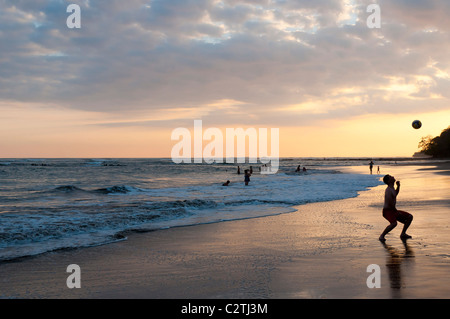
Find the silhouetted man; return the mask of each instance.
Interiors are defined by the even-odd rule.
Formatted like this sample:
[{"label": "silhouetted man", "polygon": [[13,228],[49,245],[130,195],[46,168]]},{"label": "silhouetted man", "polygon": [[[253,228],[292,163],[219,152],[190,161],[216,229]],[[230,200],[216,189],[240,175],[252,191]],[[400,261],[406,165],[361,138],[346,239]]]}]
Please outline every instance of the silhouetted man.
[{"label": "silhouetted man", "polygon": [[[394,176],[386,175],[383,178],[383,182],[388,185],[385,191],[385,197],[383,211],[383,217],[387,219],[390,223],[379,237],[379,241],[385,242],[385,235],[387,234],[397,226],[397,221],[403,223],[404,225],[400,238],[403,240],[405,240],[412,237],[408,235],[407,236],[406,231],[410,225],[413,219],[413,216],[407,212],[396,209],[396,199],[398,194],[400,190],[400,182],[395,180]],[[394,186],[395,182],[396,182],[397,187],[395,190]]]}]

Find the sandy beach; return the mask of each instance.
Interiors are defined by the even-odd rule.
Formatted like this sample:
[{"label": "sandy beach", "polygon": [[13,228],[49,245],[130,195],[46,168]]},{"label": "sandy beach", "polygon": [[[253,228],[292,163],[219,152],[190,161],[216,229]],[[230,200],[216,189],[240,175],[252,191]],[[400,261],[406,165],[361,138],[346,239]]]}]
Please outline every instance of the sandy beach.
[{"label": "sandy beach", "polygon": [[[413,237],[405,243],[400,240],[401,224],[390,233],[384,245],[377,238],[388,223],[381,215],[385,185],[361,192],[358,197],[336,201],[309,204],[296,207],[297,212],[274,216],[167,229],[152,232],[130,234],[126,240],[108,245],[47,253],[37,256],[0,264],[0,298],[56,298],[215,299],[265,298],[270,299],[335,299],[450,298],[450,279],[448,275],[450,264],[450,236],[449,227],[450,199],[448,190],[450,186],[449,162],[435,166],[397,165],[382,167],[380,177],[388,173],[395,176],[402,184],[396,207],[414,214],[414,220],[408,232]],[[81,270],[81,288],[69,289],[65,283],[69,274],[66,270],[69,264],[78,264]],[[381,288],[368,288],[366,281],[369,275],[366,268],[372,264],[379,265],[381,272]],[[352,167],[347,169],[368,174],[368,167]]]}]

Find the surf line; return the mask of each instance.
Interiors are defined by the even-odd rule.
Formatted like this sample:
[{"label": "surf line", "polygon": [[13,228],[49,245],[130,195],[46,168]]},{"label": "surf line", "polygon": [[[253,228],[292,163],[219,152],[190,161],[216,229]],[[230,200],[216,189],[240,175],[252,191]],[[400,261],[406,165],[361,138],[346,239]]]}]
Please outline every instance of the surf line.
[{"label": "surf line", "polygon": [[[242,128],[225,128],[225,140],[221,129],[214,127],[207,128],[203,133],[203,125],[202,120],[194,120],[193,139],[190,130],[186,128],[180,127],[173,130],[171,136],[171,140],[180,141],[172,147],[171,154],[172,161],[177,164],[184,163],[201,163],[205,162],[208,164],[224,162],[224,149],[226,156],[225,163],[235,163],[235,156],[238,163],[245,163],[247,154],[249,163],[255,163],[267,164],[269,169],[260,173],[265,174],[274,174],[278,171],[279,165],[279,128],[270,128],[270,155],[268,152],[268,129],[266,128],[248,128],[245,130]],[[203,148],[203,141],[211,141]],[[248,137],[248,149],[246,146],[246,141]]]}]

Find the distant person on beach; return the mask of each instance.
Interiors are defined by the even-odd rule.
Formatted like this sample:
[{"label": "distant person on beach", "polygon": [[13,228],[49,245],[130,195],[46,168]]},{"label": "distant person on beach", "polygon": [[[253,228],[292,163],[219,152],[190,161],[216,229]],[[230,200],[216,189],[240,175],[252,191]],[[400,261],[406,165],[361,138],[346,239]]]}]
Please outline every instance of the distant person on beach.
[{"label": "distant person on beach", "polygon": [[223,186],[229,186],[230,182],[228,179],[226,182],[221,185]]},{"label": "distant person on beach", "polygon": [[245,177],[244,182],[245,180],[245,185],[248,186],[249,181],[250,183],[250,178],[251,174],[250,174],[249,170],[245,170]]},{"label": "distant person on beach", "polygon": [[380,174],[380,166],[378,166],[377,169],[377,174]]},{"label": "distant person on beach", "polygon": [[374,164],[372,160],[369,164],[370,172],[371,175],[372,173],[373,166]]},{"label": "distant person on beach", "polygon": [[307,171],[305,166],[304,168],[303,166],[303,172],[306,172]]},{"label": "distant person on beach", "polygon": [[253,169],[251,165],[250,168],[250,174],[253,174]]},{"label": "distant person on beach", "polygon": [[[386,174],[383,178],[383,182],[388,185],[385,191],[385,197],[383,211],[383,217],[389,221],[390,223],[383,232],[378,239],[382,242],[385,242],[385,235],[387,234],[397,226],[397,221],[403,223],[404,225],[400,238],[403,240],[405,240],[412,237],[408,235],[407,236],[406,231],[410,225],[413,219],[413,217],[410,213],[396,209],[396,199],[398,194],[400,190],[400,181],[396,181],[394,177]],[[398,188],[394,189],[394,184],[396,184]]]},{"label": "distant person on beach", "polygon": [[300,166],[299,164],[295,172],[300,172]]},{"label": "distant person on beach", "polygon": [[240,167],[238,165],[237,174],[240,174]]}]

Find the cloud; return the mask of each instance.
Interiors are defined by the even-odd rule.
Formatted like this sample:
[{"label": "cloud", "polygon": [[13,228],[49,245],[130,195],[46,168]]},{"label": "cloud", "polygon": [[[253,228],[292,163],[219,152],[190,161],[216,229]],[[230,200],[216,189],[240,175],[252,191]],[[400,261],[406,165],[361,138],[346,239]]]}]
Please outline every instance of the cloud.
[{"label": "cloud", "polygon": [[[0,98],[5,101],[57,104],[70,109],[124,115],[123,125],[155,125],[149,118],[153,113],[158,120],[173,125],[190,117],[202,116],[214,123],[265,123],[279,126],[288,123],[310,123],[324,119],[351,117],[359,114],[412,112],[447,108],[450,89],[449,24],[450,6],[446,0],[420,1],[379,1],[382,14],[382,29],[369,29],[366,24],[368,1],[332,0],[309,1],[279,0],[252,1],[224,0],[187,0],[75,1],[82,9],[82,29],[66,28],[67,2],[54,0],[22,1],[0,0]],[[217,107],[217,101],[234,101],[227,107]],[[122,125],[114,120],[110,125]]]}]

